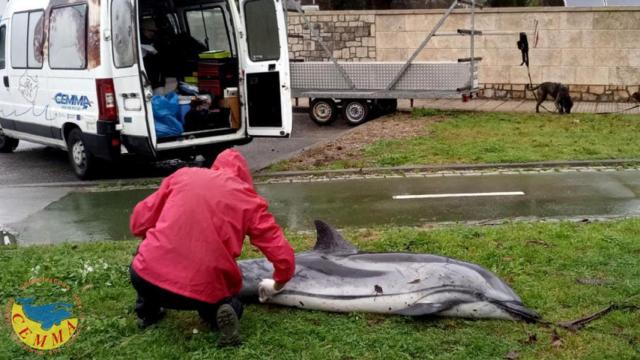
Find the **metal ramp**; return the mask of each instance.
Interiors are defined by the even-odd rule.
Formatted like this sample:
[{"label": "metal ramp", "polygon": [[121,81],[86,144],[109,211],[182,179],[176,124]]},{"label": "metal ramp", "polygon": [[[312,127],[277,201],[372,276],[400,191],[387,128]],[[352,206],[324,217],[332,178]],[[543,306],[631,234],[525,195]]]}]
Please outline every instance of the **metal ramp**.
[{"label": "metal ramp", "polygon": [[[468,86],[471,75],[471,70],[468,64],[458,62],[444,63],[432,63],[426,62],[414,63],[407,67],[402,76],[391,91],[387,89],[388,84],[394,79],[404,64],[400,62],[349,62],[339,63],[343,70],[352,81],[354,85],[353,89],[333,63],[325,62],[303,62],[301,63],[291,63],[290,72],[292,87],[292,93],[294,97],[366,98],[375,99],[399,99],[445,97],[443,98],[459,97],[464,88]],[[474,78],[477,73],[477,66],[474,66]]]}]

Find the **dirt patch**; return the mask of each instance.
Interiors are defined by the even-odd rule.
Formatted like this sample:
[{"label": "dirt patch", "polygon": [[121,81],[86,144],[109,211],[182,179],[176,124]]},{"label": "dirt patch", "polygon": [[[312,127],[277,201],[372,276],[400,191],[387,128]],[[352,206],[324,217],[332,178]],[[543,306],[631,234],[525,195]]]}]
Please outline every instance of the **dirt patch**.
[{"label": "dirt patch", "polygon": [[421,118],[417,119],[408,114],[399,114],[401,113],[383,117],[364,124],[333,141],[308,149],[291,159],[278,165],[276,171],[312,170],[335,163],[342,165],[338,167],[365,167],[369,165],[363,151],[368,146],[381,140],[396,140],[428,135],[427,125],[432,122],[441,121],[442,117]]}]

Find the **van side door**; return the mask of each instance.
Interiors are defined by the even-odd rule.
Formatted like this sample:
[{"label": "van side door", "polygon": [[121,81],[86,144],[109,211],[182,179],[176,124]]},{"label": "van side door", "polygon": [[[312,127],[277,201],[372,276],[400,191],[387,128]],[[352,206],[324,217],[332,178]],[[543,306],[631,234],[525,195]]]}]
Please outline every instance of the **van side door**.
[{"label": "van side door", "polygon": [[[7,64],[6,58],[7,38],[7,26],[5,21],[0,19],[0,81],[2,81],[2,84],[0,84],[0,108],[6,108],[5,102],[8,96],[9,90],[9,78],[7,74],[6,68]],[[0,118],[2,115],[0,112]]]},{"label": "van side door", "polygon": [[128,150],[151,157],[155,156],[156,146],[156,135],[153,121],[150,121],[152,112],[151,101],[152,91],[142,68],[139,42],[138,9],[136,0],[107,0],[109,4],[109,19],[111,34],[111,43],[113,58],[113,82],[119,118],[122,125],[122,137],[123,143]]},{"label": "van side door", "polygon": [[248,122],[247,133],[252,136],[286,137],[290,136],[292,129],[292,113],[289,68],[289,57],[287,41],[287,29],[284,11],[281,0],[240,0],[240,13],[243,23],[242,29],[238,38],[240,63],[244,72],[244,88],[245,118]]}]

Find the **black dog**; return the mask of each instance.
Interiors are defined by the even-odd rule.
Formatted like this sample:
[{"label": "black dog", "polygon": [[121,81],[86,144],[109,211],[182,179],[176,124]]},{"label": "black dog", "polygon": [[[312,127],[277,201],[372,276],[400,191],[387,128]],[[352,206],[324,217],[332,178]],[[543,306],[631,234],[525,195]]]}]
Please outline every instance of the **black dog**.
[{"label": "black dog", "polygon": [[529,89],[533,91],[537,91],[537,97],[536,112],[539,113],[539,107],[547,98],[549,95],[554,100],[554,104],[559,113],[563,114],[564,113],[570,114],[573,106],[573,102],[569,92],[569,88],[561,83],[545,82],[537,86]]}]

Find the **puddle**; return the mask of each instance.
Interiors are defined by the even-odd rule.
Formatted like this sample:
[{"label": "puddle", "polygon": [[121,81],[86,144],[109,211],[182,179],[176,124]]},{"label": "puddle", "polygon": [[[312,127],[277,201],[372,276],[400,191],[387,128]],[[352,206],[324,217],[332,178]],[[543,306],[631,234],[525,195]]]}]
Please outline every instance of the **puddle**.
[{"label": "puddle", "polygon": [[[376,179],[305,183],[272,184],[258,185],[257,189],[268,201],[272,212],[281,226],[294,230],[313,230],[313,219],[321,219],[337,227],[366,227],[389,224],[411,226],[437,222],[471,221],[520,217],[549,218],[554,217],[624,215],[640,215],[640,200],[637,195],[640,183],[639,173],[583,174],[512,175],[465,177]],[[68,241],[74,242],[133,239],[128,230],[129,218],[134,205],[153,191],[153,189],[104,192],[77,192],[69,194],[19,223],[10,225],[17,231],[19,245],[58,243]],[[497,191],[524,191],[526,196],[499,197],[393,200],[394,195],[436,194]],[[9,237],[9,242],[15,242],[15,237]]]}]

